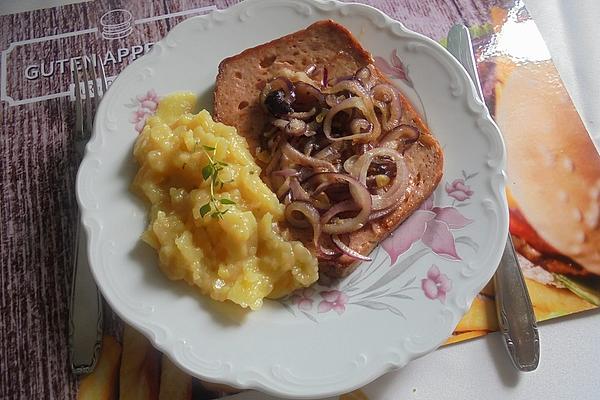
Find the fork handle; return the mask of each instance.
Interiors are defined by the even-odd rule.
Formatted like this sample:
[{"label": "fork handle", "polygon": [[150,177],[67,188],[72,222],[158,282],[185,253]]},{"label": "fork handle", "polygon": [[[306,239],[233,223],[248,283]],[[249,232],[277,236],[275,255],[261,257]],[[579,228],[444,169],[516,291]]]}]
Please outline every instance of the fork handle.
[{"label": "fork handle", "polygon": [[[103,307],[102,299],[91,273],[87,257],[85,232],[81,228],[80,221],[76,226],[76,234],[74,243],[75,257],[73,269],[70,301],[69,320],[69,349],[70,365],[73,373],[78,375],[92,372],[97,362],[101,348],[103,329]],[[79,221],[79,214],[77,220]]]}]

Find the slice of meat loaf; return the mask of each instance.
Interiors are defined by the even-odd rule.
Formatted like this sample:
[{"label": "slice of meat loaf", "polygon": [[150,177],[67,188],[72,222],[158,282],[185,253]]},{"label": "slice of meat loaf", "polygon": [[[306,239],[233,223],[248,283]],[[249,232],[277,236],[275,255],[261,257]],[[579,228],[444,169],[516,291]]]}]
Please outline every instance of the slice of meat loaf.
[{"label": "slice of meat loaf", "polygon": [[[250,49],[220,62],[214,95],[214,112],[216,120],[237,128],[238,132],[246,138],[254,155],[259,143],[259,138],[265,126],[268,116],[260,104],[259,95],[266,82],[280,74],[282,70],[303,71],[312,64],[326,66],[329,80],[350,76],[359,69],[373,63],[371,55],[363,49],[351,33],[344,27],[332,21],[318,21],[305,29]],[[406,163],[410,171],[410,183],[403,201],[396,210],[384,217],[370,223],[349,235],[349,246],[361,254],[368,254],[431,195],[441,179],[443,167],[443,154],[440,146],[406,98],[402,97],[402,122],[417,126],[421,132],[420,140],[408,148],[404,154]],[[335,260],[319,259],[320,271],[330,276],[341,277],[350,273],[359,263],[349,256],[343,255]],[[388,82],[384,75],[377,71],[380,82]],[[308,237],[303,242],[311,249],[312,245]]]}]

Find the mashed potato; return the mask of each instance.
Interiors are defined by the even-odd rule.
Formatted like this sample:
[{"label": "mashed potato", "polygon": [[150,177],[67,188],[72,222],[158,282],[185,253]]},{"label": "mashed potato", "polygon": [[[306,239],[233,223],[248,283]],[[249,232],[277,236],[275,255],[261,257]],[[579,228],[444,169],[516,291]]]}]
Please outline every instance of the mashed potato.
[{"label": "mashed potato", "polygon": [[172,280],[183,280],[200,288],[201,292],[218,301],[230,300],[244,307],[261,308],[264,297],[280,297],[298,288],[312,284],[318,278],[317,259],[299,242],[286,240],[280,235],[276,223],[283,219],[283,207],[276,197],[260,179],[260,170],[250,154],[245,139],[237,134],[234,128],[214,122],[206,110],[194,115],[195,97],[192,93],[176,93],[162,100],[155,115],[149,118],[135,145],[134,155],[140,166],[132,188],[151,204],[149,227],[141,239],[157,250],[161,269]]}]

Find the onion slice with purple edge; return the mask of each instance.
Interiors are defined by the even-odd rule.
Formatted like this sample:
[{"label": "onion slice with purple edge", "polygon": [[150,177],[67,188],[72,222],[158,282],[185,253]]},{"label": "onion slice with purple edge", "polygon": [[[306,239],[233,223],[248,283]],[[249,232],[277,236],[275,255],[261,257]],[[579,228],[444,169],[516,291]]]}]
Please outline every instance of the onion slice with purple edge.
[{"label": "onion slice with purple edge", "polygon": [[363,98],[370,98],[369,92],[361,85],[361,82],[355,79],[351,78],[352,79],[343,80],[335,84],[331,89],[326,92],[335,94],[341,92],[346,91],[356,96]]},{"label": "onion slice with purple edge", "polygon": [[292,176],[296,176],[300,174],[300,172],[292,168],[286,168],[288,169],[278,170],[273,172],[272,174],[276,176],[288,177]]},{"label": "onion slice with purple edge", "polygon": [[287,142],[282,146],[282,153],[287,157],[290,162],[310,167],[333,172],[336,168],[330,162],[323,160],[317,159],[313,157],[307,156],[294,148]]},{"label": "onion slice with purple edge", "polygon": [[293,200],[308,201],[310,201],[310,197],[309,195],[300,184],[297,177],[290,177],[290,180],[289,185]]},{"label": "onion slice with purple edge", "polygon": [[[370,141],[377,139],[382,131],[378,120],[375,114],[372,101],[367,97],[351,97],[344,100],[340,103],[334,106],[326,115],[323,124],[323,131],[326,137],[331,141],[351,140]],[[337,137],[332,137],[332,125],[333,119],[337,113],[351,108],[355,108],[361,111],[366,119],[372,124],[372,128],[369,132]]]},{"label": "onion slice with purple edge", "polygon": [[360,168],[359,175],[356,177],[362,185],[366,185],[368,169],[374,158],[379,157],[390,157],[396,166],[396,174],[388,190],[384,194],[371,195],[373,210],[380,210],[385,209],[399,202],[401,198],[404,194],[408,185],[408,180],[409,176],[406,164],[402,156],[395,150],[387,148],[378,147],[368,151],[358,158],[355,164],[355,168]]},{"label": "onion slice with purple edge", "polygon": [[372,125],[368,120],[361,118],[356,118],[351,121],[350,126],[350,130],[352,134],[363,134],[370,133],[372,129]]},{"label": "onion slice with purple edge", "polygon": [[[278,148],[276,148],[276,149],[268,163],[265,169],[265,176],[269,176],[279,162],[282,156],[282,151]],[[276,145],[278,144],[277,142]]]},{"label": "onion slice with purple edge", "polygon": [[[319,249],[319,240],[321,233],[321,224],[319,214],[315,207],[311,203],[304,201],[293,201],[285,207],[285,219],[293,226],[299,228],[305,228],[312,227],[313,231],[313,242],[316,249]],[[301,213],[306,219],[299,219],[293,214],[296,212]]]},{"label": "onion slice with purple edge", "polygon": [[321,223],[326,223],[330,221],[334,217],[338,214],[349,211],[354,211],[359,209],[359,207],[354,200],[345,200],[336,204],[326,211],[321,218]]},{"label": "onion slice with purple edge", "polygon": [[296,102],[303,103],[309,103],[311,99],[318,106],[325,104],[325,97],[323,93],[319,89],[314,86],[306,82],[298,81],[295,86],[296,96]]},{"label": "onion slice with purple edge", "polygon": [[323,67],[323,75],[321,83],[322,86],[325,87],[327,86],[329,82],[328,79],[328,69],[325,67]]},{"label": "onion slice with purple edge", "polygon": [[316,114],[316,110],[317,111],[315,107],[312,107],[309,111],[299,112],[294,112],[287,115],[291,118],[295,119],[306,120],[312,117]]},{"label": "onion slice with purple edge", "polygon": [[388,84],[378,84],[372,88],[372,96],[374,100],[385,103],[389,108],[389,114],[386,119],[384,116],[382,123],[382,127],[384,131],[390,131],[399,125],[401,116],[401,111],[400,102],[396,93],[396,92],[392,86]]},{"label": "onion slice with purple edge", "polygon": [[368,220],[370,222],[376,220],[385,216],[397,209],[396,205],[393,205],[389,207],[384,209],[375,211],[370,214]]},{"label": "onion slice with purple edge", "polygon": [[314,156],[314,158],[325,160],[328,160],[332,158],[336,158],[341,157],[339,151],[334,144],[331,144],[318,151]]},{"label": "onion slice with purple edge", "polygon": [[287,124],[284,129],[285,133],[291,136],[299,137],[300,136],[304,135],[307,131],[307,127],[306,123],[302,120],[300,119],[292,118]]},{"label": "onion slice with purple edge", "polygon": [[286,177],[284,181],[279,187],[276,194],[277,198],[281,200],[282,199],[284,198],[286,194],[290,191],[290,177]]},{"label": "onion slice with purple edge", "polygon": [[380,139],[380,144],[384,145],[389,142],[395,142],[400,139],[404,145],[408,145],[414,143],[419,140],[421,134],[418,128],[415,126],[407,124],[401,124],[389,132]]},{"label": "onion slice with purple edge", "polygon": [[[323,68],[322,86],[301,81],[292,83],[288,78],[280,77],[269,81],[261,94],[261,100],[274,117],[270,119],[272,130],[265,137],[273,156],[265,171],[265,178],[274,185],[279,198],[283,198],[285,205],[285,219],[292,227],[313,230],[313,243],[319,257],[330,260],[345,255],[355,260],[370,261],[370,257],[361,254],[345,243],[346,235],[359,230],[368,224],[395,212],[406,193],[409,182],[409,170],[403,155],[406,148],[421,138],[418,127],[401,123],[402,103],[399,94],[391,84],[379,81],[376,71],[370,65],[358,70],[353,76],[328,82],[327,69]],[[369,189],[376,174],[382,174],[391,179],[382,187]],[[312,65],[307,68],[307,75],[317,75],[317,67]]]},{"label": "onion slice with purple edge", "polygon": [[366,90],[370,90],[374,84],[374,75],[372,69],[371,71],[372,65],[367,66],[360,69],[355,73],[354,78],[358,80]]},{"label": "onion slice with purple edge", "polygon": [[328,258],[332,258],[336,256],[339,256],[341,253],[337,247],[337,245],[335,249],[330,249],[324,246],[320,243],[319,243],[317,247],[317,251],[319,252],[320,256]]},{"label": "onion slice with purple edge", "polygon": [[[357,180],[351,176],[339,173],[321,173],[311,177],[311,181],[322,179],[330,184],[335,184],[341,181],[348,183],[350,193],[357,207],[355,208],[360,210],[356,216],[338,220],[332,222],[321,219],[323,232],[329,234],[339,234],[353,232],[363,227],[367,221],[372,209],[371,204],[371,196],[365,185],[362,184]],[[318,185],[322,191],[323,189],[322,185]]]},{"label": "onion slice with purple edge", "polygon": [[332,240],[337,247],[346,255],[352,258],[362,261],[372,261],[371,257],[365,256],[363,255],[354,250],[344,243],[343,242],[337,235],[332,235]]}]

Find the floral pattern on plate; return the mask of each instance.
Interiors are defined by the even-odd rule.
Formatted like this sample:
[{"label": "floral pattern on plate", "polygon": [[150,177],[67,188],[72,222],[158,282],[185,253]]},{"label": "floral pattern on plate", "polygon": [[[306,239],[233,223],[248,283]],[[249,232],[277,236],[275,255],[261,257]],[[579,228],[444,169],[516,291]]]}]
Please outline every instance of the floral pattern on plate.
[{"label": "floral pattern on plate", "polygon": [[[406,270],[424,256],[432,253],[441,258],[456,261],[463,260],[456,250],[456,243],[462,243],[477,253],[479,245],[467,235],[455,237],[456,233],[475,221],[466,217],[458,209],[469,205],[469,201],[475,193],[467,183],[478,175],[477,173],[468,174],[462,170],[462,178],[457,178],[445,184],[444,191],[450,204],[442,205],[434,205],[436,198],[434,193],[391,235],[374,252],[373,261],[341,281],[333,280],[323,275],[316,285],[298,291],[278,301],[292,314],[302,314],[314,322],[318,322],[317,314],[324,314],[333,311],[341,316],[350,306],[355,306],[390,312],[404,318],[404,314],[394,303],[399,300],[407,301],[414,300],[414,296],[420,288],[426,298],[445,303],[447,295],[452,289],[452,280],[433,263],[421,281],[421,285],[416,284],[417,276],[410,277],[398,290],[391,290],[389,283],[401,277]],[[382,276],[364,290],[358,290],[358,284],[364,285],[371,275],[378,276],[384,269],[388,269]],[[423,246],[415,252],[397,262],[400,256],[405,254],[420,242]],[[390,258],[379,258],[380,249],[384,250]]]},{"label": "floral pattern on plate", "polygon": [[156,111],[159,101],[159,97],[154,89],[150,89],[145,93],[137,96],[125,107],[133,108],[134,110],[131,115],[130,122],[134,124],[134,128],[138,133],[141,132],[145,124],[147,118]]}]

